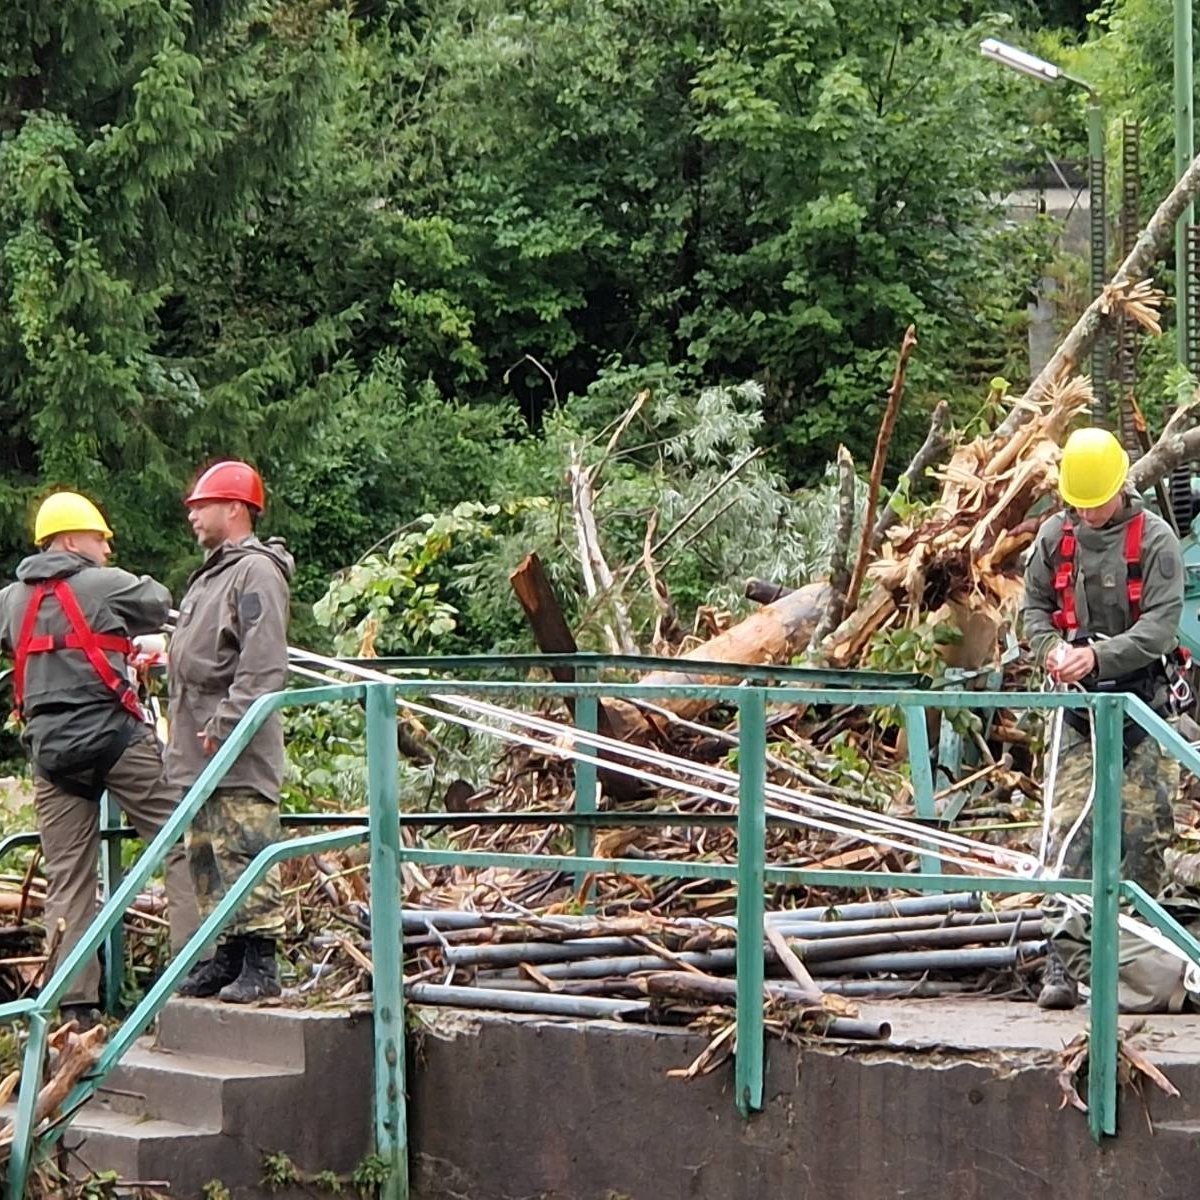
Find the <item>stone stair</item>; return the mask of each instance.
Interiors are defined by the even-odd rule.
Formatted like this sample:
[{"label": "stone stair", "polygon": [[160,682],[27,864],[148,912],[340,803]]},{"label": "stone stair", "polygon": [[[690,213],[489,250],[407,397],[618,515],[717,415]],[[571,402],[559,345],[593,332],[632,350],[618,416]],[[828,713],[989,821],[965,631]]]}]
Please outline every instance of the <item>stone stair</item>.
[{"label": "stone stair", "polygon": [[301,1173],[349,1173],[370,1151],[372,1115],[372,1049],[370,1016],[276,1008],[244,1009],[205,1001],[171,1000],[159,1016],[157,1035],[141,1039],[107,1078],[95,1097],[77,1117],[63,1140],[73,1172],[114,1171],[127,1183],[156,1184],[172,1197],[201,1197],[207,1184],[218,1180],[236,1200],[308,1194],[301,1188],[284,1191],[264,1185],[264,1158],[284,1153]]}]

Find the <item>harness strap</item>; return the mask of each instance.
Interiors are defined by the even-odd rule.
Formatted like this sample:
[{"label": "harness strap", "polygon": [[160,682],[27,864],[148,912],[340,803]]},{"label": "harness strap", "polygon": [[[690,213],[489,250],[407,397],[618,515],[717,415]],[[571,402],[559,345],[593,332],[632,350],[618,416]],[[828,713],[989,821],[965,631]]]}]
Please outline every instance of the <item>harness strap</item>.
[{"label": "harness strap", "polygon": [[[1079,625],[1075,593],[1075,575],[1077,540],[1073,524],[1069,518],[1064,520],[1058,551],[1058,561],[1053,584],[1060,605],[1051,618],[1052,624],[1070,640],[1078,633]],[[1144,587],[1141,558],[1146,512],[1140,511],[1127,523],[1124,536],[1123,551],[1126,573],[1126,592],[1131,624],[1140,619]]]},{"label": "harness strap", "polygon": [[39,610],[47,589],[46,583],[42,582],[36,585],[32,596],[24,614],[18,641],[14,649],[13,688],[15,708],[19,717],[23,711],[25,688],[25,674],[29,649]]},{"label": "harness strap", "polygon": [[1143,584],[1141,558],[1142,544],[1146,514],[1142,511],[1136,514],[1127,524],[1124,542],[1124,556],[1126,567],[1126,589],[1131,621],[1135,622],[1139,619],[1143,594]]},{"label": "harness strap", "polygon": [[[19,641],[14,653],[14,693],[19,714],[23,708],[25,669],[29,654],[54,652],[68,649],[82,652],[99,678],[116,696],[122,706],[141,723],[146,720],[135,690],[127,679],[113,667],[105,655],[106,651],[129,655],[134,648],[130,639],[119,635],[97,632],[92,629],[70,585],[63,578],[39,583],[36,587],[23,619]],[[33,637],[38,611],[48,591],[53,593],[73,632],[63,635]]]},{"label": "harness strap", "polygon": [[1070,519],[1066,518],[1063,523],[1058,551],[1058,564],[1054,579],[1054,589],[1058,597],[1059,607],[1051,617],[1053,626],[1067,636],[1065,640],[1071,641],[1079,629],[1074,582],[1076,540],[1074,529]]}]

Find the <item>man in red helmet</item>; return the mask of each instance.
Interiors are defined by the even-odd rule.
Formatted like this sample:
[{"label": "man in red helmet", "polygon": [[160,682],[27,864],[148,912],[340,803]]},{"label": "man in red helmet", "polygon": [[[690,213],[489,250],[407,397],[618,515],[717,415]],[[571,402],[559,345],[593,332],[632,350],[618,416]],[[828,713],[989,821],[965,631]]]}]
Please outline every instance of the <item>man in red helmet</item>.
[{"label": "man in red helmet", "polygon": [[[205,470],[187,498],[188,519],[206,559],[189,581],[170,649],[170,735],[163,766],[168,784],[181,793],[193,785],[215,752],[259,696],[284,688],[287,674],[287,628],[293,560],[280,539],[258,540],[254,530],[265,503],[263,482],[252,466],[229,460]],[[277,714],[268,718],[197,815],[187,836],[188,859],[202,917],[208,916],[258,852],[281,838],[278,806],[284,767],[283,725]],[[225,1002],[244,1003],[280,994],[275,947],[284,930],[278,866],[251,891],[210,958],[197,964],[180,987],[181,996],[217,996]]]}]

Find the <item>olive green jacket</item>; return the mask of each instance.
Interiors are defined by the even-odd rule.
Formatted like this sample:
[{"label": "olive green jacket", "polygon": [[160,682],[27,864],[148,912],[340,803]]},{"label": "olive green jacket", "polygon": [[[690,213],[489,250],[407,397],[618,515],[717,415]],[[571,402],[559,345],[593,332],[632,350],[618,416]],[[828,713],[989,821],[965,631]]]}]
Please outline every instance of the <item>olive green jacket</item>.
[{"label": "olive green jacket", "polygon": [[[1101,529],[1091,529],[1072,513],[1072,523],[1077,537],[1075,587],[1077,616],[1082,633],[1099,639],[1092,644],[1098,663],[1097,681],[1118,680],[1142,670],[1176,647],[1183,604],[1184,574],[1179,541],[1167,523],[1155,513],[1146,512],[1141,554],[1143,593],[1139,620],[1131,622],[1127,589],[1124,543],[1127,522],[1144,507],[1141,500],[1131,497],[1113,519]],[[1052,625],[1052,615],[1060,606],[1054,585],[1065,513],[1058,513],[1043,522],[1025,570],[1025,595],[1022,613],[1023,629],[1038,663],[1063,635]]]}]

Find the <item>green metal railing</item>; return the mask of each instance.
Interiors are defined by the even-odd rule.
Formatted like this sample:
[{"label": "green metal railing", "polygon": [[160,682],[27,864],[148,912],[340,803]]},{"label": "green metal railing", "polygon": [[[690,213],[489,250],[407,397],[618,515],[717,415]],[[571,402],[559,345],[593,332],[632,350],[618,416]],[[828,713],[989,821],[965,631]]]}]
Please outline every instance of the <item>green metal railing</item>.
[{"label": "green metal railing", "polygon": [[[915,680],[854,673],[815,676],[797,669],[758,669],[757,684],[665,686],[606,682],[542,683],[427,678],[314,687],[260,697],[137,862],[117,884],[96,920],[35,998],[0,1005],[0,1020],[26,1019],[29,1025],[8,1175],[9,1200],[21,1198],[35,1152],[35,1106],[53,1014],[79,970],[112,934],[135,897],[266,718],[282,708],[349,700],[365,702],[369,805],[368,824],[294,838],[265,848],[115,1033],[93,1072],[66,1101],[63,1117],[41,1135],[39,1149],[49,1147],[155,1015],[263,874],[281,859],[367,842],[370,848],[375,1047],[374,1129],[377,1152],[389,1167],[383,1200],[404,1200],[408,1196],[400,864],[558,870],[579,880],[597,873],[729,881],[737,885],[736,1103],[746,1117],[763,1105],[764,1036],[762,936],[766,885],[852,889],[891,888],[923,892],[1039,893],[1092,898],[1089,1125],[1096,1140],[1117,1131],[1117,921],[1121,898],[1194,962],[1200,962],[1200,944],[1140,887],[1120,880],[1123,720],[1130,716],[1190,770],[1200,776],[1200,755],[1168,724],[1132,696],[935,692],[912,686]],[[805,703],[899,708],[905,718],[917,812],[935,818],[925,721],[925,710],[1089,708],[1096,722],[1097,754],[1091,879],[1055,880],[942,873],[935,850],[923,856],[920,874],[771,867],[765,860],[766,709],[770,703],[796,703],[801,685]],[[532,819],[575,826],[573,855],[459,851],[402,845],[401,824],[487,821],[488,814],[400,814],[396,733],[396,702],[455,694],[542,700],[552,696],[574,700],[580,751],[597,731],[600,700],[706,699],[737,708],[739,733],[737,835],[735,863],[595,858],[590,833],[599,824],[637,825],[663,819],[661,814],[598,814],[596,762],[575,762],[576,805],[571,813],[493,814],[500,821],[518,823]],[[584,655],[556,657],[556,664],[596,672],[616,660]],[[674,660],[636,659],[616,663],[645,670],[679,669]],[[457,669],[514,666],[513,661],[465,659],[448,664]],[[671,813],[670,824],[709,823],[713,816]],[[447,665],[443,659],[397,665],[428,670]],[[713,673],[740,674],[743,668],[714,664]]]}]

